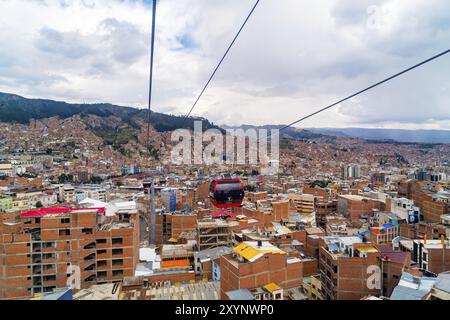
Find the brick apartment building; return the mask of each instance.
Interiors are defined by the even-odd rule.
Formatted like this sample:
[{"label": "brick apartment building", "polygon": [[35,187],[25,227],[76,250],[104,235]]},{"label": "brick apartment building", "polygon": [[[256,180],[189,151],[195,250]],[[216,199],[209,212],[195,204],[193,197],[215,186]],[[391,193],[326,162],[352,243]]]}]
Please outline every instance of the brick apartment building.
[{"label": "brick apartment building", "polygon": [[98,284],[119,281],[128,276],[133,276],[138,257],[139,243],[139,220],[136,212],[106,216],[104,208],[72,208],[60,207],[35,210],[20,214],[18,220],[3,226],[0,236],[0,253],[2,257],[2,267],[0,271],[0,299],[18,299],[29,298],[36,294],[50,292],[58,288],[66,288],[68,280],[71,274],[76,274],[75,270],[69,271],[71,266],[80,268],[81,288],[86,288],[94,284]]},{"label": "brick apartment building", "polygon": [[325,237],[321,243],[319,259],[319,267],[324,295],[326,300],[359,300],[365,296],[380,294],[382,288],[376,289],[369,289],[367,282],[371,274],[367,271],[369,266],[380,266],[380,253],[375,246],[369,243],[364,243],[357,237]]},{"label": "brick apartment building", "polygon": [[320,199],[316,202],[315,206],[316,216],[316,222],[319,227],[325,228],[327,222],[326,217],[329,215],[337,212],[337,201],[335,200],[320,200]]},{"label": "brick apartment building", "polygon": [[160,214],[155,216],[155,227],[156,243],[161,244],[169,242],[172,238],[173,240],[177,239],[182,232],[195,231],[197,227],[197,215],[190,213],[181,213],[173,212],[175,213]]},{"label": "brick apartment building", "polygon": [[220,263],[221,299],[227,299],[226,292],[242,289],[252,289],[262,287],[271,283],[275,283],[284,289],[301,286],[303,277],[303,267],[302,260],[295,257],[291,257],[285,252],[265,241],[255,242],[250,241],[242,243],[235,247],[232,254],[225,255],[221,256]]},{"label": "brick apartment building", "polygon": [[450,270],[450,241],[446,239],[442,236],[441,240],[414,240],[413,245],[412,257],[412,261],[418,264],[419,268],[437,274]]},{"label": "brick apartment building", "polygon": [[415,205],[420,208],[425,222],[434,223],[439,223],[442,215],[447,215],[450,211],[449,201],[450,197],[446,194],[441,194],[430,191],[430,185],[425,182],[421,182],[409,179],[400,182],[398,186],[398,194],[414,201]]},{"label": "brick apartment building", "polygon": [[388,245],[377,245],[377,249],[380,251],[381,255],[382,289],[382,295],[386,297],[390,297],[394,289],[398,284],[401,278],[403,270],[409,267],[411,263],[411,253],[409,252],[397,251],[393,250],[392,246]]},{"label": "brick apartment building", "polygon": [[383,201],[357,195],[342,195],[338,197],[338,204],[337,209],[339,213],[350,218],[353,223],[359,223],[361,219],[366,219],[371,215],[372,210],[376,209],[380,211],[385,211],[385,204]]}]

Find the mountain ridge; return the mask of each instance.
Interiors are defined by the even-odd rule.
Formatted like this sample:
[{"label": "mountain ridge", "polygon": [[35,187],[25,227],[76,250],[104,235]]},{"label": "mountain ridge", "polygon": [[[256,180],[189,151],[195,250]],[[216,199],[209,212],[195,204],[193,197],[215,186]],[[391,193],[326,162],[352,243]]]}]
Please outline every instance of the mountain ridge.
[{"label": "mountain ridge", "polygon": [[[120,118],[124,122],[134,127],[137,127],[136,119],[147,120],[148,116],[148,110],[116,105],[108,103],[79,104],[47,99],[29,99],[16,94],[0,92],[0,122],[16,122],[22,124],[27,124],[33,119],[37,120],[54,117],[69,118],[75,115],[92,115],[102,117],[108,117],[112,116]],[[150,122],[157,131],[162,132],[172,131],[179,128],[194,129],[194,120],[203,120],[203,129],[216,128],[221,128],[203,118],[190,117],[185,120],[183,116],[170,115],[151,111]]]},{"label": "mountain ridge", "polygon": [[330,135],[345,137],[359,138],[367,140],[384,140],[388,141],[390,140],[398,142],[411,143],[450,143],[450,130],[428,130],[420,129],[416,130],[404,129],[368,128],[356,128],[306,128],[306,130],[319,134]]}]

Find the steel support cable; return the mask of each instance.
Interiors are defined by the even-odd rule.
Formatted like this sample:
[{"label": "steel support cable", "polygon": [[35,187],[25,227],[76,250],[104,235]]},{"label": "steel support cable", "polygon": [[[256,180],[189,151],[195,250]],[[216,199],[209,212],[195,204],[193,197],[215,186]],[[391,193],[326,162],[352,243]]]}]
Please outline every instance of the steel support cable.
[{"label": "steel support cable", "polygon": [[[442,52],[415,65],[397,73],[387,78],[361,90],[342,99],[316,111],[280,128],[279,131],[280,132],[290,127],[316,115],[340,104],[372,89],[392,80],[402,75],[422,66],[435,60],[445,55],[450,53],[450,49]],[[271,133],[268,137],[272,137]]]},{"label": "steel support cable", "polygon": [[260,1],[261,0],[257,0],[244,22],[228,47],[225,53],[220,60],[218,64],[215,68],[199,95],[192,106],[187,114],[184,118],[181,126],[183,126],[185,122],[191,114],[194,109],[204,93],[224,60],[233,46],[242,31],[250,18],[257,7]]}]

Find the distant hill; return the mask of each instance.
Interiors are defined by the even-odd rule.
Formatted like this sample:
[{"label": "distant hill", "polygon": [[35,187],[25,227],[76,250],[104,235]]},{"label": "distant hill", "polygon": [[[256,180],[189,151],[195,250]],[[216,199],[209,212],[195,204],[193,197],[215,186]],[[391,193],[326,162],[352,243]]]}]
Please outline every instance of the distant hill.
[{"label": "distant hill", "polygon": [[[324,135],[319,133],[315,133],[308,130],[301,129],[295,128],[288,128],[282,131],[281,137],[294,139],[299,140],[315,139],[323,137]],[[241,129],[245,130],[252,129],[258,130],[259,129],[264,129],[268,130],[268,134],[270,134],[270,130],[275,129],[281,129],[285,125],[270,125],[256,126],[250,125],[232,126],[222,125],[221,127],[224,129]]]},{"label": "distant hill", "polygon": [[[114,105],[105,103],[91,104],[71,104],[61,101],[57,101],[42,99],[28,99],[14,94],[4,93],[0,93],[0,122],[14,122],[24,124],[28,124],[32,118],[36,120],[53,117],[58,117],[63,119],[78,115],[82,116],[87,115],[92,115],[105,118],[112,116],[119,118],[125,123],[135,128],[137,128],[136,119],[148,120],[148,110]],[[203,125],[204,129],[215,128],[219,128],[205,119],[190,117],[184,123],[184,117],[152,112],[151,117],[151,123],[157,131],[162,132],[172,131],[179,128],[188,128],[193,129],[194,125],[194,120],[203,120]]]},{"label": "distant hill", "polygon": [[450,143],[450,130],[414,130],[392,129],[377,129],[355,128],[308,128],[307,130],[314,133],[336,136],[360,138],[368,140],[388,140],[400,142],[415,143]]}]

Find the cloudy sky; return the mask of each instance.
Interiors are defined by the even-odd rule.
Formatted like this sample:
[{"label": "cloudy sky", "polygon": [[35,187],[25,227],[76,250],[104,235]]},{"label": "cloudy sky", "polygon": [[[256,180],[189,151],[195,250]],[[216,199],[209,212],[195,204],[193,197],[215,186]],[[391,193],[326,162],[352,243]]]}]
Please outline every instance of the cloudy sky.
[{"label": "cloudy sky", "polygon": [[[260,4],[194,112],[219,124],[284,124],[301,117],[450,47],[450,30],[449,5],[447,0],[261,0]],[[147,99],[151,5],[149,0],[0,0],[0,91],[19,94],[28,97],[56,99],[71,102],[104,102],[145,108]],[[186,113],[253,5],[255,0],[159,0],[158,4],[154,86],[154,110],[175,114]],[[303,127],[369,127],[450,129],[450,54],[401,78],[299,124]]]}]

